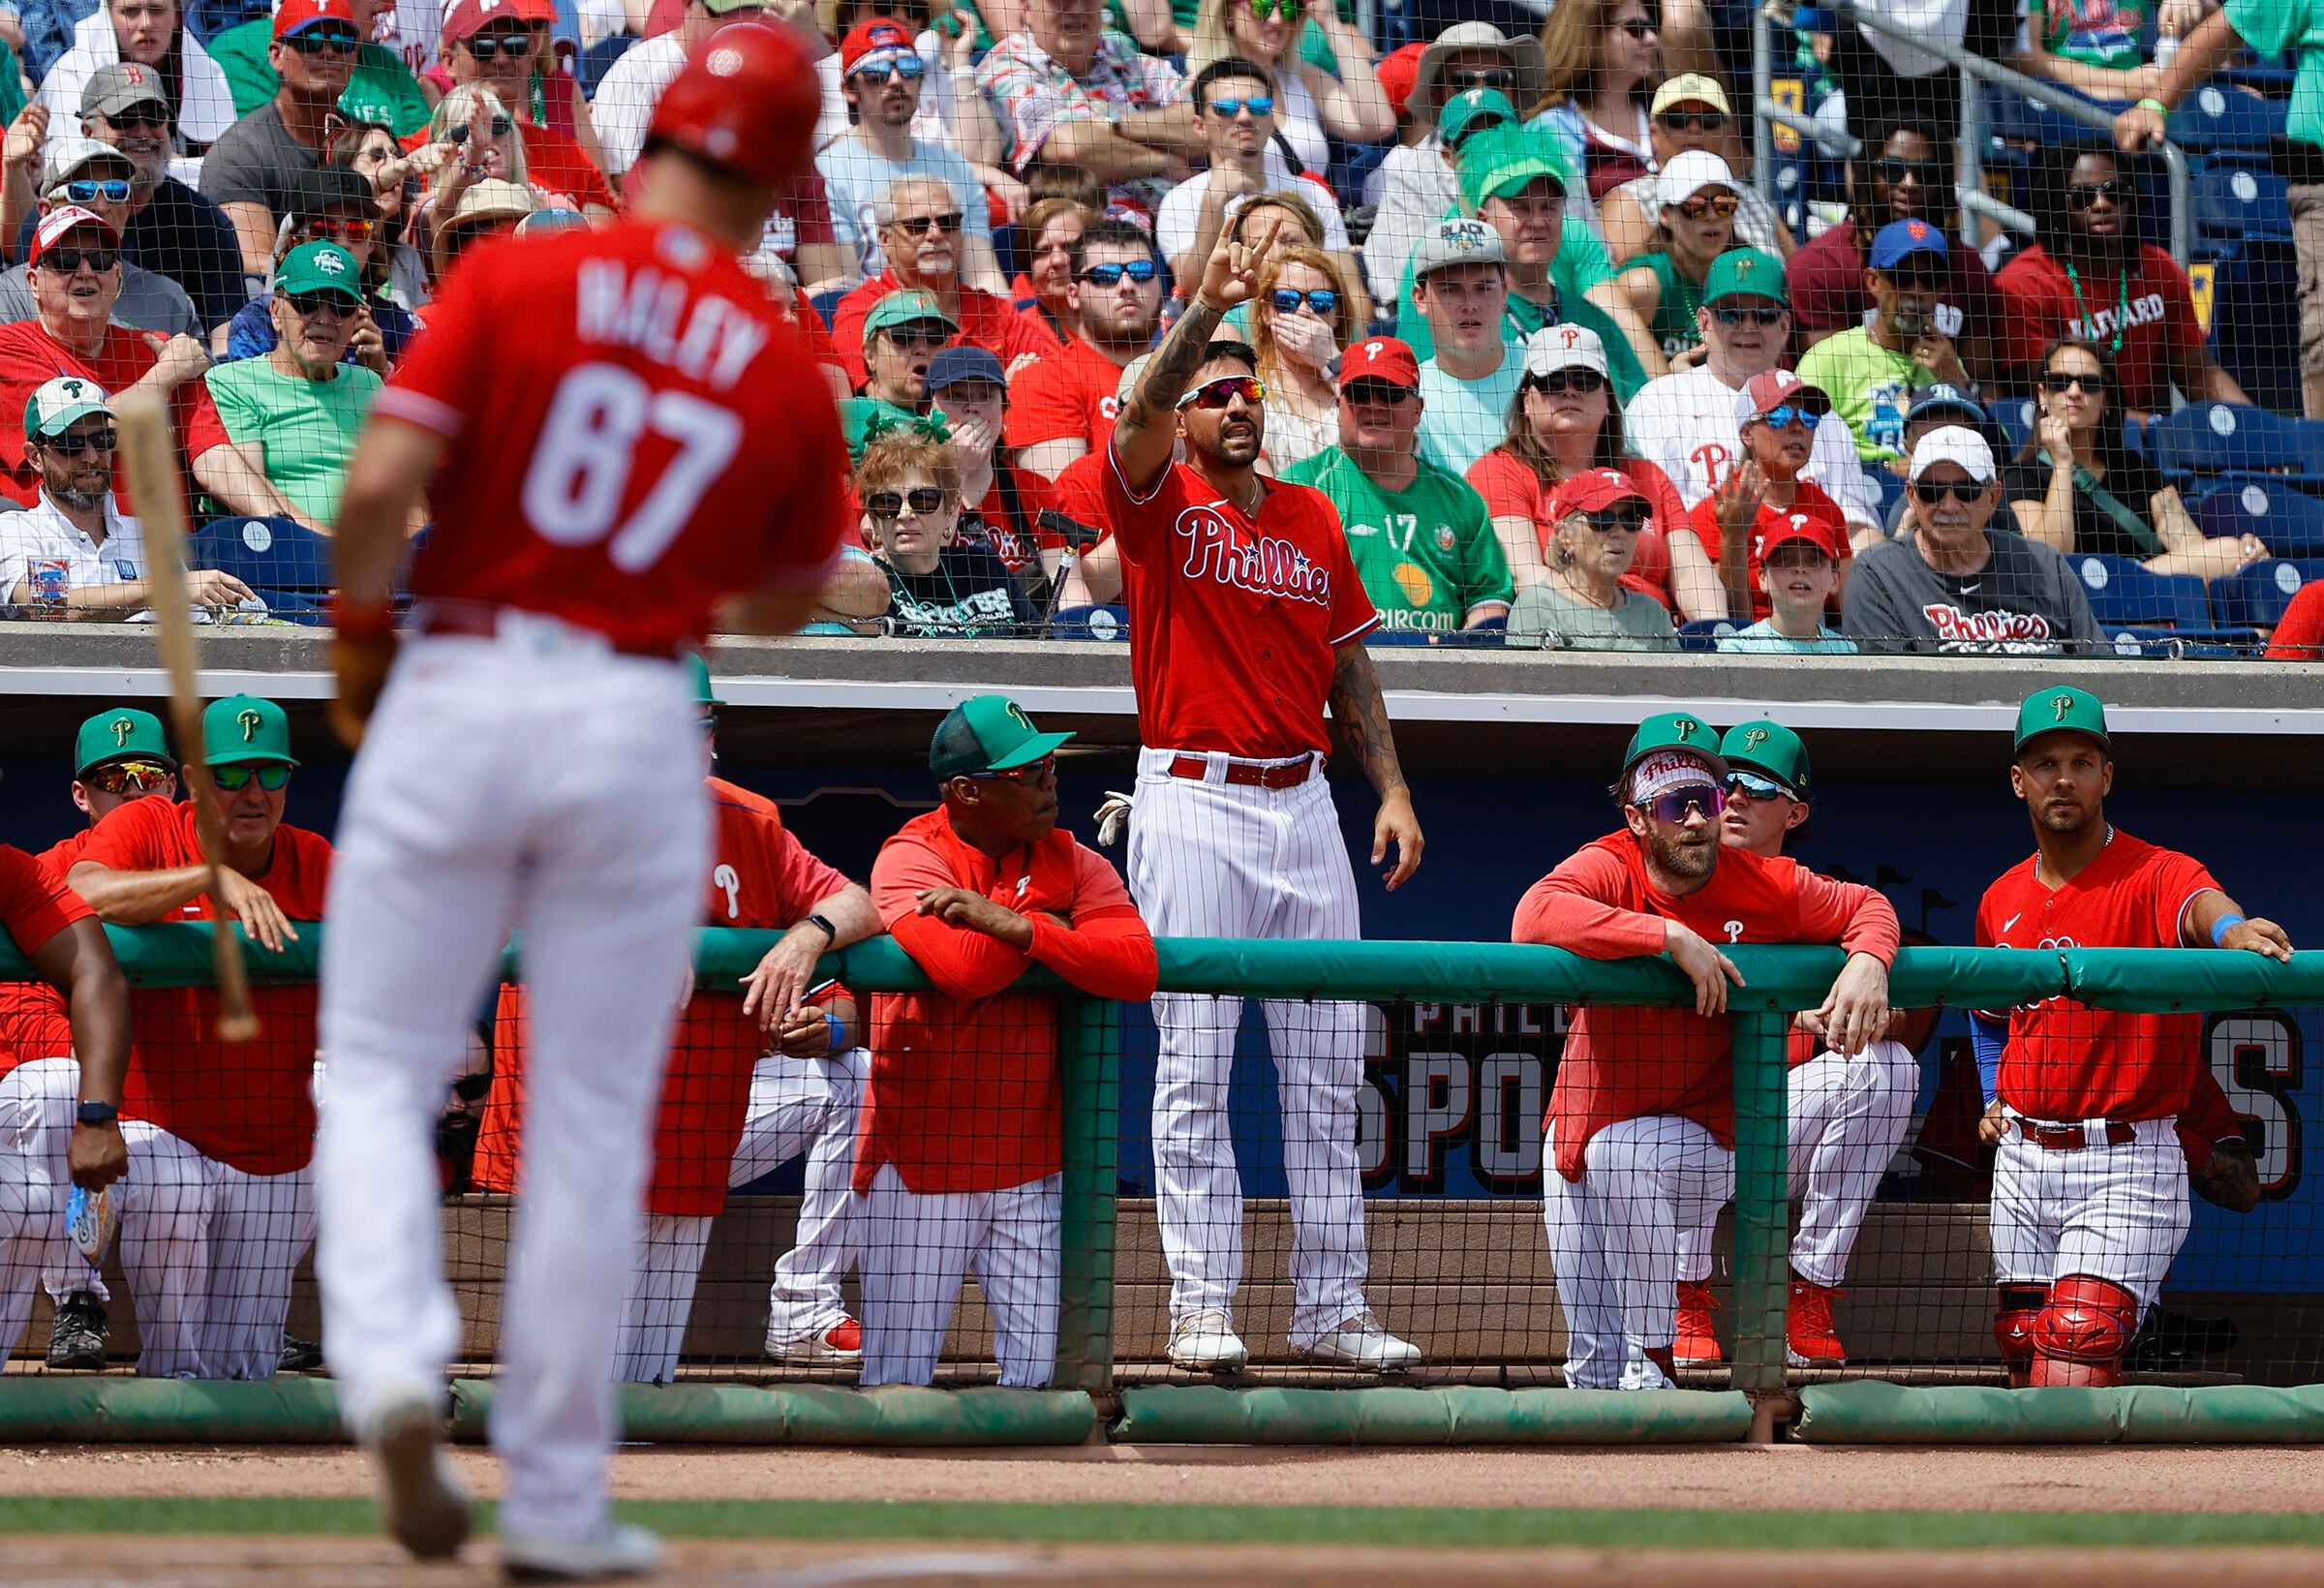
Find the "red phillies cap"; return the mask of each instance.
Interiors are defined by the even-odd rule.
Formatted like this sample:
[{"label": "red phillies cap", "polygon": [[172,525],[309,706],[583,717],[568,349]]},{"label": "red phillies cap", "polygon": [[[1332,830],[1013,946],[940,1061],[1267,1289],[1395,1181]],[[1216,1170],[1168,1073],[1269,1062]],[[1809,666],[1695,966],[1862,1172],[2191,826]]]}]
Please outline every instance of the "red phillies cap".
[{"label": "red phillies cap", "polygon": [[1738,429],[1761,417],[1774,409],[1791,403],[1812,409],[1819,413],[1830,412],[1830,397],[1819,388],[1805,382],[1789,370],[1772,369],[1751,377],[1737,395],[1735,409]]},{"label": "red phillies cap", "polygon": [[909,33],[892,16],[879,16],[863,21],[849,31],[841,44],[840,50],[842,76],[852,75],[865,57],[878,51],[916,53],[916,46]]},{"label": "red phillies cap", "polygon": [[283,0],[274,19],[272,37],[277,40],[285,39],[312,25],[326,21],[340,22],[359,34],[350,0]]},{"label": "red phillies cap", "polygon": [[1387,97],[1394,114],[1400,118],[1406,114],[1409,99],[1416,86],[1420,60],[1427,46],[1424,42],[1416,42],[1402,46],[1380,59],[1376,65],[1375,76]]},{"label": "red phillies cap", "polygon": [[36,265],[47,251],[78,227],[93,227],[103,234],[108,246],[119,246],[120,234],[107,220],[92,211],[76,205],[65,205],[54,209],[42,218],[29,251],[28,261]]},{"label": "red phillies cap", "polygon": [[[492,22],[511,19],[530,24],[555,21],[555,9],[551,0],[455,0],[445,9],[441,34],[446,43],[456,43],[472,38]],[[286,9],[295,0],[285,0]]]},{"label": "red phillies cap", "polygon": [[1391,337],[1367,339],[1351,345],[1342,354],[1339,382],[1342,390],[1359,379],[1377,379],[1408,390],[1418,388],[1420,377],[1417,355],[1405,341]]},{"label": "red phillies cap", "polygon": [[1754,565],[1760,565],[1782,546],[1797,541],[1812,543],[1835,564],[1843,560],[1845,549],[1840,527],[1821,517],[1802,512],[1790,512],[1782,515],[1775,528],[1757,539],[1752,554]]},{"label": "red phillies cap", "polygon": [[1643,504],[1647,500],[1626,473],[1610,467],[1584,471],[1569,477],[1556,488],[1550,503],[1549,517],[1559,521],[1573,513],[1600,511],[1625,500],[1636,500]]},{"label": "red phillies cap", "polygon": [[789,32],[757,23],[735,23],[700,42],[659,100],[645,139],[649,148],[659,141],[684,150],[749,181],[772,187],[788,182],[808,167],[811,153],[811,136],[820,110],[821,89],[814,70]]}]

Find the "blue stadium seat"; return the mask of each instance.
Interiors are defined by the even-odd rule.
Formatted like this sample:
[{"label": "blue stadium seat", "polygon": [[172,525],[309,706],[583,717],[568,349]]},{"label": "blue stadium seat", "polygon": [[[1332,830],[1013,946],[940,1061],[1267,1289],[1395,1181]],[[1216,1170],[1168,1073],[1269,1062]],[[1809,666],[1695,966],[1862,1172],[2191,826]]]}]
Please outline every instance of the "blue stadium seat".
[{"label": "blue stadium seat", "polygon": [[[2157,419],[2151,436],[2154,459],[2160,472],[2177,482],[2204,476],[2253,474],[2284,475],[2324,487],[2324,423],[2296,419],[2263,409],[2224,403],[2198,403]],[[2278,336],[2288,341],[2288,322],[2278,327]]]},{"label": "blue stadium seat", "polygon": [[2232,241],[2289,240],[2288,189],[2285,180],[2270,171],[2224,166],[2208,168],[2194,178],[2191,192],[2192,219],[2198,234]]},{"label": "blue stadium seat", "polygon": [[2033,398],[2005,397],[1990,405],[1989,412],[2006,443],[2009,454],[2013,456],[2034,432],[2037,408]]},{"label": "blue stadium seat", "polygon": [[2211,337],[2215,356],[2257,405],[2275,411],[2294,413],[2303,406],[2296,329],[2298,280],[2292,245],[2286,240],[2255,235],[2239,244],[2215,266]]},{"label": "blue stadium seat", "polygon": [[2272,627],[2279,623],[2294,595],[2305,585],[2324,578],[2324,560],[2290,560],[2271,558],[2248,565],[2214,583],[2211,594],[2219,622],[2238,626]]},{"label": "blue stadium seat", "polygon": [[2066,559],[2085,589],[2095,617],[2103,626],[2144,626],[2187,630],[2207,628],[2212,620],[2203,581],[2195,576],[2155,574],[2133,558],[2077,552]]},{"label": "blue stadium seat", "polygon": [[834,289],[811,295],[809,301],[822,321],[827,330],[833,325],[840,303],[845,294],[845,289]]},{"label": "blue stadium seat", "polygon": [[635,35],[621,33],[599,40],[582,52],[574,75],[586,97],[593,100],[596,92],[612,66],[639,40]]},{"label": "blue stadium seat", "polygon": [[2262,646],[2257,632],[2249,628],[2186,630],[2122,626],[2100,625],[2104,639],[2116,655],[2127,657],[2147,657],[2162,659],[2245,659],[2258,653]]},{"label": "blue stadium seat", "polygon": [[1058,609],[1050,622],[1050,637],[1058,639],[1101,641],[1127,641],[1129,637],[1128,614],[1125,607],[1115,605],[1082,605]]},{"label": "blue stadium seat", "polygon": [[188,549],[189,566],[223,570],[256,589],[321,595],[331,589],[331,540],[289,519],[234,516],[208,521],[195,532]]},{"label": "blue stadium seat", "polygon": [[2199,154],[2223,149],[2266,150],[2272,137],[2285,134],[2288,106],[2216,84],[2206,84],[2189,97],[2169,119],[2169,137],[2183,149]]},{"label": "blue stadium seat", "polygon": [[1026,240],[1020,226],[1013,224],[1005,224],[993,229],[993,240],[997,265],[1004,281],[1013,282],[1024,269],[1024,248]]},{"label": "blue stadium seat", "polygon": [[1680,625],[1677,630],[1681,650],[1693,652],[1715,652],[1717,638],[1736,634],[1742,626],[1728,619],[1692,620]]},{"label": "blue stadium seat", "polygon": [[2189,515],[2207,536],[2256,534],[2274,557],[2298,560],[2324,557],[2324,501],[2301,491],[2284,481],[2244,479],[2221,483],[2187,500]]}]

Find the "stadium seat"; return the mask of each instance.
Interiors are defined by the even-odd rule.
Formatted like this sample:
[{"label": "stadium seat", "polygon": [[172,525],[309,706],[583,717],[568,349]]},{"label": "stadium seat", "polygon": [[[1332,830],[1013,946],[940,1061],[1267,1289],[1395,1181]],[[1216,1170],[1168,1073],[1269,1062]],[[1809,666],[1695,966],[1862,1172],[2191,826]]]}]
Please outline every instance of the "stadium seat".
[{"label": "stadium seat", "polygon": [[635,35],[622,32],[597,41],[581,53],[575,76],[587,98],[592,100],[610,68],[639,40]]},{"label": "stadium seat", "polygon": [[2191,195],[2194,225],[2198,234],[2236,242],[2289,239],[2288,190],[2285,180],[2270,171],[2224,166],[2206,169],[2194,178]]},{"label": "stadium seat", "polygon": [[1717,638],[1736,634],[1742,626],[1728,619],[1693,620],[1680,625],[1677,630],[1681,650],[1693,652],[1715,652]]},{"label": "stadium seat", "polygon": [[2285,134],[2288,106],[2216,84],[2207,84],[2192,94],[2168,120],[2170,140],[2191,153],[2205,154],[2221,149],[2267,150],[2271,138]]},{"label": "stadium seat", "polygon": [[833,325],[838,308],[845,293],[845,289],[834,289],[811,295],[809,301],[822,321],[827,330]]},{"label": "stadium seat", "polygon": [[2247,479],[2222,483],[2188,500],[2188,513],[2197,527],[2208,536],[2256,534],[2274,557],[2294,559],[2324,558],[2324,502],[2284,482]]},{"label": "stadium seat", "polygon": [[2303,405],[2296,335],[2297,271],[2291,243],[2278,237],[2253,236],[2239,244],[2215,266],[2210,332],[2215,355],[2256,405],[2280,412],[2297,412]]},{"label": "stadium seat", "polygon": [[2211,594],[2219,622],[2236,626],[2273,627],[2279,623],[2294,595],[2305,585],[2324,578],[2324,560],[2291,560],[2271,558],[2248,565],[2214,583]]},{"label": "stadium seat", "polygon": [[1061,608],[1051,619],[1049,637],[1067,640],[1128,641],[1129,635],[1127,608],[1116,605],[1083,605]]},{"label": "stadium seat", "polygon": [[[2207,476],[2253,474],[2282,475],[2324,486],[2324,423],[2295,419],[2259,408],[2220,403],[2198,403],[2157,419],[2151,436],[2154,460],[2163,475],[2179,483]],[[2284,340],[2286,331],[2279,324],[2277,335]],[[2279,316],[2288,310],[2278,305]]]},{"label": "stadium seat", "polygon": [[2261,639],[2253,629],[2181,629],[2101,625],[2106,643],[2118,657],[2167,659],[2246,659],[2261,650]]},{"label": "stadium seat", "polygon": [[321,625],[328,622],[327,598],[331,586],[331,540],[285,518],[233,517],[213,520],[198,528],[187,546],[190,567],[215,568],[240,578],[267,606],[269,615],[298,624]]},{"label": "stadium seat", "polygon": [[2032,435],[2035,424],[2036,405],[2033,398],[2007,397],[1991,404],[1988,412],[2006,442],[2009,454],[2013,456]]},{"label": "stadium seat", "polygon": [[2194,576],[2155,574],[2133,558],[2078,552],[2067,559],[2088,596],[2094,616],[2103,626],[2143,626],[2184,630],[2203,629],[2211,625],[2211,614],[2203,581]]}]

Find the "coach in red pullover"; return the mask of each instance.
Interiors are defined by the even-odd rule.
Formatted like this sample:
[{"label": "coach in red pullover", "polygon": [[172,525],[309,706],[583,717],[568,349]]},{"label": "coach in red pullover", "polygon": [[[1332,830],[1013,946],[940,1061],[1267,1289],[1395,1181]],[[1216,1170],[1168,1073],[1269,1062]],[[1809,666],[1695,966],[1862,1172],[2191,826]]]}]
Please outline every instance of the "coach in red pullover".
[{"label": "coach in red pullover", "polygon": [[1850,955],[1819,1012],[1834,1049],[1853,1054],[1887,1025],[1887,970],[1900,939],[1894,909],[1875,891],[1719,844],[1725,778],[1716,732],[1692,713],[1650,718],[1633,736],[1618,787],[1626,827],[1582,848],[1526,892],[1514,919],[1513,941],[1554,945],[1596,960],[1667,953],[1696,985],[1696,1008],[1585,1008],[1574,1014],[1545,1121],[1544,1210],[1570,1339],[1565,1374],[1570,1388],[1655,1389],[1672,1386],[1678,1228],[1703,1221],[1733,1194],[1732,1032],[1724,1019],[1728,986],[1744,980],[1714,943],[1840,943]]},{"label": "coach in red pullover", "polygon": [[860,1201],[864,1387],[931,1382],[963,1273],[973,1269],[992,1314],[1002,1386],[1042,1388],[1052,1377],[1058,1321],[1061,1107],[1054,994],[1007,991],[1034,963],[1098,998],[1147,1000],[1157,985],[1154,942],[1113,866],[1056,827],[1055,748],[1072,736],[1040,733],[1018,705],[998,696],[976,696],[954,710],[937,728],[930,757],[944,802],[886,841],[872,868],[872,898],[884,925],[934,984],[935,992],[873,997],[871,1080],[859,1126],[854,1186]]}]

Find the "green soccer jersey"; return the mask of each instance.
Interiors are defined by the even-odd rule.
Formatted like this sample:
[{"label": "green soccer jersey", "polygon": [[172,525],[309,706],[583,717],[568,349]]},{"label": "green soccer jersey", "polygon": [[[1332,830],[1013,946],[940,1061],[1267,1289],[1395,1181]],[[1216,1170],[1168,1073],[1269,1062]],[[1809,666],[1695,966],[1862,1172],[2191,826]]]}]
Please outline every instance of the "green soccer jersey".
[{"label": "green soccer jersey", "polygon": [[1384,490],[1335,445],[1287,469],[1281,477],[1321,490],[1339,511],[1355,565],[1386,628],[1451,632],[1464,627],[1475,609],[1484,603],[1508,604],[1514,597],[1512,575],[1480,496],[1463,479],[1422,460],[1413,483],[1395,494]]},{"label": "green soccer jersey", "polygon": [[[354,119],[385,123],[399,139],[422,130],[430,119],[430,107],[413,76],[393,50],[366,42],[359,50],[337,107]],[[281,83],[266,55],[272,41],[272,18],[262,17],[221,32],[211,39],[206,48],[227,77],[237,115],[247,115],[275,97]]]},{"label": "green soccer jersey", "polygon": [[1869,465],[1901,457],[1905,419],[1912,387],[1936,383],[1936,377],[1906,353],[1886,349],[1874,341],[1868,327],[1856,326],[1824,340],[1800,358],[1796,371],[1800,380],[1824,391],[1851,432],[1861,460]]}]

